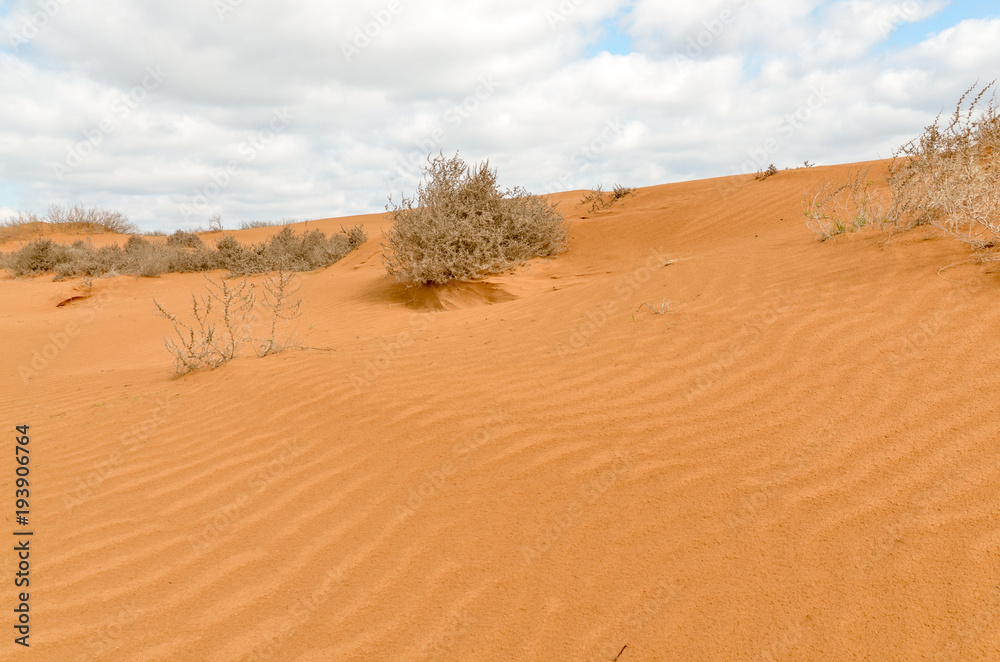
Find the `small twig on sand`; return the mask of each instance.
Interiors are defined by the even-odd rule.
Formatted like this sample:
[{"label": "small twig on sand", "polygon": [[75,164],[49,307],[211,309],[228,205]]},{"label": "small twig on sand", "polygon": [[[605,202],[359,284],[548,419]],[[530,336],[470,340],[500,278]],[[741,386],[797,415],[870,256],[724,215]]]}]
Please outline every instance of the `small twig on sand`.
[{"label": "small twig on sand", "polygon": [[655,313],[660,315],[664,315],[668,312],[673,312],[670,306],[672,302],[667,301],[664,297],[659,308],[658,309],[647,303],[641,304],[636,310],[641,310],[643,306],[647,307]]}]

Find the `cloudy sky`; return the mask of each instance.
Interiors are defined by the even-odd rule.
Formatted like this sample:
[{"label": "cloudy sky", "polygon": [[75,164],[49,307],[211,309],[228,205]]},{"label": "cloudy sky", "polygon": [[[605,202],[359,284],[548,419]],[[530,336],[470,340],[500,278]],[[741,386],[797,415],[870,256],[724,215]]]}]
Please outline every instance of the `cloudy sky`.
[{"label": "cloudy sky", "polygon": [[98,205],[122,210],[147,231],[198,227],[217,211],[228,228],[243,220],[304,219],[381,211],[389,194],[413,193],[426,154],[459,152],[468,162],[489,158],[504,186],[523,186],[536,193],[619,184],[644,186],[811,162],[829,164],[888,157],[978,80],[987,83],[1000,72],[1000,15],[995,2],[954,0],[475,0],[466,3],[420,0],[267,3],[251,0],[0,0],[0,219],[16,210],[44,212],[50,203]]}]

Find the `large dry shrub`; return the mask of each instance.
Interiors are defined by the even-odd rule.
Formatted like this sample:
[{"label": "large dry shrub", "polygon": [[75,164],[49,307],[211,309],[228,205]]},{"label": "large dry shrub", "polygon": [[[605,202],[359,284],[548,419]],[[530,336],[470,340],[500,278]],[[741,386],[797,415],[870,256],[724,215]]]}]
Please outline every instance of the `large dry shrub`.
[{"label": "large dry shrub", "polygon": [[424,170],[425,182],[418,186],[415,198],[404,197],[399,204],[388,203],[392,224],[382,243],[382,258],[388,272],[400,282],[410,285],[439,284],[454,280],[467,280],[502,271],[535,257],[553,255],[564,250],[568,238],[562,216],[544,200],[519,188],[502,191],[498,188],[495,170],[490,170],[488,162],[470,168],[457,154],[449,159],[441,155],[428,161],[429,165]]},{"label": "large dry shrub", "polygon": [[997,259],[995,249],[1000,243],[1000,116],[994,92],[994,82],[977,90],[975,85],[964,93],[946,122],[939,116],[920,135],[897,150],[891,163],[884,185],[875,186],[867,177],[867,169],[848,177],[846,182],[838,186],[828,184],[804,200],[803,212],[809,227],[822,239],[875,224],[891,234],[922,226],[932,227],[969,245],[984,259]]},{"label": "large dry shrub", "polygon": [[893,230],[903,230],[922,225],[930,225],[968,244],[975,250],[984,252],[995,247],[1000,237],[1000,121],[993,82],[976,91],[975,85],[963,94],[950,118],[942,124],[940,114],[922,134],[899,149],[890,170],[888,181],[892,194],[892,206],[887,215],[886,224]]}]

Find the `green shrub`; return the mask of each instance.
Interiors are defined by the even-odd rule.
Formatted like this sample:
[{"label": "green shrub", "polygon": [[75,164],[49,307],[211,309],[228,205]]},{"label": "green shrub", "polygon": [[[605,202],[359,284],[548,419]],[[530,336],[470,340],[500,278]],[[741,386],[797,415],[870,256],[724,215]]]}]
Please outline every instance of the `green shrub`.
[{"label": "green shrub", "polygon": [[392,225],[382,244],[382,258],[388,272],[400,282],[410,285],[437,284],[455,280],[474,279],[511,268],[534,257],[554,255],[565,249],[567,234],[562,218],[551,205],[519,188],[499,191],[495,174],[487,162],[470,168],[457,155],[451,158],[440,156],[428,160],[429,165],[424,171],[425,183],[418,186],[416,198],[404,198],[398,205],[388,204]]}]

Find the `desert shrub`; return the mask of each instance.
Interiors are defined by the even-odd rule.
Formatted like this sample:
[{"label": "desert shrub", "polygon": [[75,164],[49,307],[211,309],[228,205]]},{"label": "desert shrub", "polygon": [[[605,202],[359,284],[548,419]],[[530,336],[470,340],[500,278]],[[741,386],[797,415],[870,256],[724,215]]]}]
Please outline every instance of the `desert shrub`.
[{"label": "desert shrub", "polygon": [[11,253],[5,261],[6,267],[10,269],[15,276],[34,275],[47,272],[54,271],[58,265],[71,262],[70,247],[61,244],[57,244],[50,239],[37,239],[29,242],[19,249]]},{"label": "desert shrub", "polygon": [[567,235],[562,218],[548,202],[519,188],[500,191],[496,181],[496,172],[487,163],[469,168],[457,155],[451,158],[439,155],[424,169],[425,183],[418,186],[416,198],[404,198],[395,206],[391,200],[387,208],[393,222],[382,243],[382,259],[389,274],[407,285],[443,283],[458,279],[474,279],[512,267],[533,257],[553,255],[565,249]]},{"label": "desert shrub", "polygon": [[822,239],[873,225],[893,234],[921,226],[930,226],[965,243],[978,252],[980,259],[996,259],[994,250],[1000,242],[1000,113],[991,83],[978,90],[973,86],[963,94],[947,122],[943,123],[940,115],[919,136],[896,150],[883,186],[874,186],[867,169],[848,176],[847,181],[837,186],[828,183],[804,201],[803,212],[808,226]]},{"label": "desert shrub", "polygon": [[950,236],[957,238],[985,256],[1000,240],[1000,117],[993,82],[977,91],[974,85],[963,94],[947,122],[943,124],[940,116],[918,137],[898,149],[887,177],[893,200],[885,223],[893,232],[929,224]]},{"label": "desert shrub", "polygon": [[216,244],[216,249],[221,266],[229,270],[232,275],[246,275],[265,271],[265,266],[258,253],[253,248],[242,244],[234,236],[224,236]]},{"label": "desert shrub", "polygon": [[754,176],[755,180],[760,181],[777,174],[778,170],[772,162],[767,169],[762,171],[758,170],[758,171]]},{"label": "desert shrub", "polygon": [[263,291],[261,303],[266,319],[265,335],[253,338],[251,341],[258,356],[262,357],[270,354],[279,353],[291,346],[294,338],[293,332],[286,335],[280,334],[280,328],[284,323],[293,321],[299,317],[302,300],[295,297],[294,277],[289,271],[281,270],[272,275],[268,274],[262,282]]},{"label": "desert shrub", "polygon": [[590,212],[596,212],[611,208],[615,203],[627,197],[634,196],[635,189],[631,187],[616,184],[611,192],[607,193],[603,192],[603,185],[600,185],[581,200],[581,204],[585,204],[590,203]]},{"label": "desert shrub", "polygon": [[161,275],[167,271],[169,263],[168,251],[162,245],[154,244],[139,236],[133,235],[126,242],[123,248],[123,261],[122,268],[123,272],[145,277],[153,277]]},{"label": "desert shrub", "polygon": [[218,253],[205,247],[194,249],[173,248],[168,251],[168,273],[179,273],[202,272],[225,268]]},{"label": "desert shrub", "polygon": [[77,276],[98,276],[124,274],[153,277],[166,273],[200,272],[227,268],[232,275],[249,275],[281,270],[306,271],[330,265],[344,257],[367,240],[364,229],[358,226],[327,237],[320,229],[297,236],[289,227],[257,245],[242,245],[235,237],[227,236],[218,241],[214,250],[207,247],[194,235],[180,236],[176,233],[167,238],[166,243],[153,242],[137,235],[130,236],[124,246],[110,245],[96,250],[89,244],[77,240],[70,246],[55,243],[50,239],[36,239],[10,253],[0,253],[0,268],[10,269],[16,276],[31,276],[54,271],[56,279]]},{"label": "desert shrub", "polygon": [[4,220],[0,225],[0,242],[12,239],[23,239],[31,236],[44,234],[47,224],[54,230],[58,231],[82,233],[105,233],[132,234],[138,232],[138,228],[123,213],[95,207],[87,208],[79,204],[72,207],[64,207],[54,203],[49,208],[47,216],[39,216],[33,213],[20,211]]},{"label": "desert shrub", "polygon": [[243,246],[232,237],[225,237],[216,244],[224,266],[236,275],[242,275],[282,270],[293,271],[305,271],[327,266],[341,259],[368,239],[362,227],[356,226],[349,231],[345,230],[328,238],[322,230],[314,230],[298,235],[290,228],[286,227],[258,245]]},{"label": "desert shrub", "polygon": [[292,347],[293,332],[284,332],[284,326],[298,318],[302,298],[295,298],[294,277],[287,270],[265,276],[262,282],[264,293],[260,301],[256,297],[253,284],[244,277],[232,285],[224,279],[215,280],[207,277],[206,293],[199,296],[192,293],[192,315],[186,322],[154,300],[156,314],[172,322],[173,335],[164,338],[164,344],[174,359],[175,375],[182,375],[200,368],[217,368],[241,355],[243,347],[249,345],[258,357],[281,352]]},{"label": "desert shrub", "polygon": [[804,196],[801,214],[805,215],[807,227],[814,232],[821,241],[849,232],[854,232],[866,227],[884,222],[886,209],[884,196],[874,188],[875,182],[869,178],[870,168],[864,168],[853,173],[849,172],[845,182],[838,185],[827,182],[812,194]]},{"label": "desert shrub", "polygon": [[298,222],[297,219],[289,218],[278,220],[244,220],[239,223],[239,229],[243,230],[279,226],[286,226]]},{"label": "desert shrub", "polygon": [[183,374],[202,367],[216,368],[237,357],[240,346],[248,336],[254,302],[253,286],[244,279],[232,287],[223,279],[217,281],[207,278],[208,292],[199,297],[192,293],[192,321],[186,322],[179,319],[176,314],[168,311],[154,298],[154,302],[158,315],[172,321],[174,336],[163,338],[169,352],[175,357],[175,373]]},{"label": "desert shrub", "polygon": [[127,216],[121,212],[103,209],[97,206],[88,208],[78,204],[68,208],[54,203],[49,208],[46,220],[50,223],[77,226],[81,228],[94,227],[100,228],[107,232],[121,234],[133,234],[138,232],[138,227],[133,223],[129,221]]},{"label": "desert shrub", "polygon": [[178,229],[176,232],[168,236],[166,241],[166,245],[171,247],[186,248],[200,248],[204,247],[204,243],[196,234],[187,232]]}]

